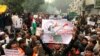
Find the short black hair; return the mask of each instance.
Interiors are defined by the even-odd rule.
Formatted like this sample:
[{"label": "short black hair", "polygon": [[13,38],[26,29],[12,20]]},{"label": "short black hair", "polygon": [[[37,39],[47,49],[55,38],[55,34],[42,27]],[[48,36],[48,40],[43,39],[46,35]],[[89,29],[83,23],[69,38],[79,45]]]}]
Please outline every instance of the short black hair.
[{"label": "short black hair", "polygon": [[11,45],[13,44],[17,44],[18,42],[16,40],[12,40],[7,44],[6,48],[9,49],[11,49]]},{"label": "short black hair", "polygon": [[88,47],[84,50],[86,51],[89,51],[94,52],[93,49],[94,48]]},{"label": "short black hair", "polygon": [[21,41],[20,39],[18,43],[20,44],[25,43],[25,39],[21,39]]},{"label": "short black hair", "polygon": [[94,45],[98,42],[96,40],[93,40],[91,41]]},{"label": "short black hair", "polygon": [[84,37],[82,40],[83,41],[84,40],[88,41],[88,39]]}]

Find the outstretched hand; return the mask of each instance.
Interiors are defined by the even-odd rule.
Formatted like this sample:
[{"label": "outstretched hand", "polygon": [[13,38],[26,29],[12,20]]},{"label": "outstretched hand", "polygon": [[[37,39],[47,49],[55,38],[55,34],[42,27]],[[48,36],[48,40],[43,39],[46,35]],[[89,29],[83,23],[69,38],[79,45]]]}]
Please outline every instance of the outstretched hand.
[{"label": "outstretched hand", "polygon": [[77,28],[75,26],[73,29],[72,37],[73,35],[72,40],[74,40],[76,39],[76,34]]},{"label": "outstretched hand", "polygon": [[43,34],[44,34],[43,29],[39,34],[38,36],[36,35],[39,40],[40,38]]}]

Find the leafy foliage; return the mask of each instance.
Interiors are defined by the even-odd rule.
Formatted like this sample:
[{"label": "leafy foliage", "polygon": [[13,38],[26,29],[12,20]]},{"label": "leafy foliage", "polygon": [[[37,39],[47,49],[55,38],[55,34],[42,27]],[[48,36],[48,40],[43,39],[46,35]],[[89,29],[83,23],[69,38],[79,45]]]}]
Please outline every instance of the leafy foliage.
[{"label": "leafy foliage", "polygon": [[5,1],[11,11],[16,12],[22,12],[23,11],[23,7],[20,5],[25,1],[23,0],[7,0]]},{"label": "leafy foliage", "polygon": [[37,12],[41,4],[42,5],[44,2],[44,0],[25,0],[25,1],[22,5],[25,10],[29,12],[35,12],[33,13]]},{"label": "leafy foliage", "polygon": [[3,0],[0,0],[0,4],[4,3],[3,2]]}]

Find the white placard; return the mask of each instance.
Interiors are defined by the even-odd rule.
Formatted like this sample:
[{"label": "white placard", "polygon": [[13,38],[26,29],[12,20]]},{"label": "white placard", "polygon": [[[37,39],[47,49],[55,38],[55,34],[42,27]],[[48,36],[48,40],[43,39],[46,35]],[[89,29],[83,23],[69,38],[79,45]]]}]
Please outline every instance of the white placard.
[{"label": "white placard", "polygon": [[19,52],[18,51],[18,50],[6,49],[4,49],[5,55],[6,56],[20,56]]},{"label": "white placard", "polygon": [[44,31],[44,35],[42,37],[43,42],[46,43],[56,43],[69,44],[70,40],[71,42],[73,30],[74,26],[73,23],[66,20],[43,20],[42,23],[42,28]]}]

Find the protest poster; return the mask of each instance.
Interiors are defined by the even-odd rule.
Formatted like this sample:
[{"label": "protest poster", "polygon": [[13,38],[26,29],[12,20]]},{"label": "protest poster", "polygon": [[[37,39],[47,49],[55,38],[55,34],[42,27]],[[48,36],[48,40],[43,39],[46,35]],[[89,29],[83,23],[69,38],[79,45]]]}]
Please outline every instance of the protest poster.
[{"label": "protest poster", "polygon": [[95,24],[95,22],[89,21],[88,20],[88,25],[90,25],[94,26]]},{"label": "protest poster", "polygon": [[64,19],[60,20],[52,20],[48,19],[50,20],[42,20],[42,28],[44,32],[44,33],[42,37],[43,42],[46,43],[58,43],[65,44],[69,44],[72,38],[73,29],[74,27],[73,23],[68,21]]},{"label": "protest poster", "polygon": [[4,49],[5,55],[6,56],[20,56],[19,52],[18,51],[18,50],[6,49]]}]

